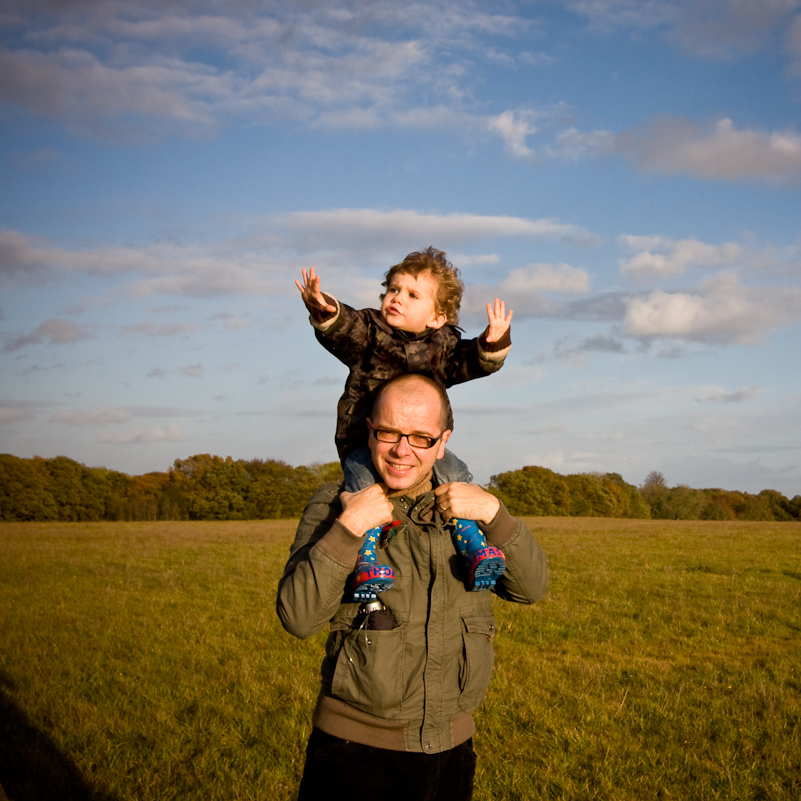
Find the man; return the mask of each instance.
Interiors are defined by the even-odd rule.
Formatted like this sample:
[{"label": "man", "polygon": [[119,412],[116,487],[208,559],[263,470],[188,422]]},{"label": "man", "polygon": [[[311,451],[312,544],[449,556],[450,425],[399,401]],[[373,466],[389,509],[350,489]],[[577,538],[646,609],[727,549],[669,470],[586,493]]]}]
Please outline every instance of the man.
[{"label": "man", "polygon": [[[546,558],[523,522],[512,518],[499,500],[476,485],[450,483],[432,488],[432,466],[443,454],[453,424],[446,392],[432,379],[408,373],[381,386],[367,421],[372,462],[384,483],[350,494],[329,483],[318,490],[303,514],[278,591],[277,611],[286,630],[303,639],[331,624],[322,669],[322,687],[314,713],[299,801],[349,801],[365,795],[384,801],[470,800],[475,768],[473,711],[480,705],[491,677],[495,629],[490,592],[470,592],[447,524],[454,516],[477,520],[489,544],[503,550],[507,566],[494,591],[506,600],[531,604],[541,597],[547,585]],[[395,585],[370,606],[348,602],[347,586],[365,531],[391,521],[401,521],[387,538],[384,560],[395,570]]]}]

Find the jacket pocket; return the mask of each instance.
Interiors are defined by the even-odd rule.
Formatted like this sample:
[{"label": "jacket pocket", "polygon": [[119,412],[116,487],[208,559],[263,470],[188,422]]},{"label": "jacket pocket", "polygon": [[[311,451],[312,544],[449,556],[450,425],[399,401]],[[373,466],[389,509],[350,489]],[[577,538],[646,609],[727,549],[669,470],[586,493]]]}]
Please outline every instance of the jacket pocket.
[{"label": "jacket pocket", "polygon": [[400,713],[403,696],[406,637],[406,626],[402,624],[390,630],[353,629],[339,633],[338,642],[339,647],[331,683],[331,695],[359,710],[383,719],[395,719]]},{"label": "jacket pocket", "polygon": [[495,635],[495,623],[493,616],[470,616],[462,615],[462,626],[463,648],[459,677],[460,687],[459,708],[464,711],[471,711],[477,708],[483,699],[491,678],[494,661],[494,652],[492,641]]}]

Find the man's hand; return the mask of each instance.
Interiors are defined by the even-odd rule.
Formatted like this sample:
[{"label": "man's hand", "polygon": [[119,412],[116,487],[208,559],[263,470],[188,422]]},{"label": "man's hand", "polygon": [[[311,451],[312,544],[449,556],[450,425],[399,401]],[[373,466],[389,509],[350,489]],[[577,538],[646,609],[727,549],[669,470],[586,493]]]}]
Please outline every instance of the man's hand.
[{"label": "man's hand", "polygon": [[494,496],[475,484],[457,483],[442,484],[434,489],[438,507],[442,516],[446,519],[456,518],[474,520],[481,524],[488,525],[495,517],[500,507],[500,501]]},{"label": "man's hand", "polygon": [[385,488],[383,484],[374,484],[361,491],[353,493],[343,492],[339,495],[343,505],[343,512],[338,516],[338,520],[353,534],[360,537],[373,527],[392,521],[394,517],[394,508],[385,495]]},{"label": "man's hand", "polygon": [[337,307],[328,303],[320,288],[320,278],[311,267],[308,272],[304,267],[302,270],[303,284],[296,279],[295,283],[299,290],[305,303],[310,306],[315,307],[328,312],[336,312]]},{"label": "man's hand", "polygon": [[494,308],[491,303],[487,303],[487,310],[489,325],[487,330],[486,339],[487,342],[495,342],[500,340],[509,329],[513,313],[511,309],[506,313],[504,301],[495,297]]}]

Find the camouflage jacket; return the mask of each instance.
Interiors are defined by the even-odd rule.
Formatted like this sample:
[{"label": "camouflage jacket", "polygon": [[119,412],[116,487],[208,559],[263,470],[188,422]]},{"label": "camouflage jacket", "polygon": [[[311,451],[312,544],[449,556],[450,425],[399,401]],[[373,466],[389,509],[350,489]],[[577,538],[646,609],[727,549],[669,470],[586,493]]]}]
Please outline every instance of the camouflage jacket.
[{"label": "camouflage jacket", "polygon": [[316,338],[325,348],[348,367],[350,372],[337,408],[336,446],[341,462],[355,449],[368,443],[366,423],[374,391],[386,381],[405,373],[416,372],[430,376],[447,388],[457,384],[488,375],[500,369],[511,347],[510,334],[499,342],[486,343],[485,333],[478,338],[463,340],[455,327],[447,324],[439,329],[429,329],[418,335],[392,328],[375,309],[356,310],[326,294],[330,302],[337,305],[338,311],[327,319],[320,319],[322,314],[310,308],[310,320],[315,329]]}]

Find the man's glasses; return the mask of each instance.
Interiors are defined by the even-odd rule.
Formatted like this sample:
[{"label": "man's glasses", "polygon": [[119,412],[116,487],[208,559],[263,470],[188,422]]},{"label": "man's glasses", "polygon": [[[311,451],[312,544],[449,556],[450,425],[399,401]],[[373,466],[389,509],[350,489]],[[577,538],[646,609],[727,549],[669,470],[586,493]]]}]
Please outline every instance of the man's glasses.
[{"label": "man's glasses", "polygon": [[376,428],[371,425],[370,428],[376,440],[386,443],[398,443],[404,436],[411,447],[423,449],[430,449],[441,439],[442,434],[436,437],[413,433],[409,434],[404,434],[397,431],[386,429]]}]

